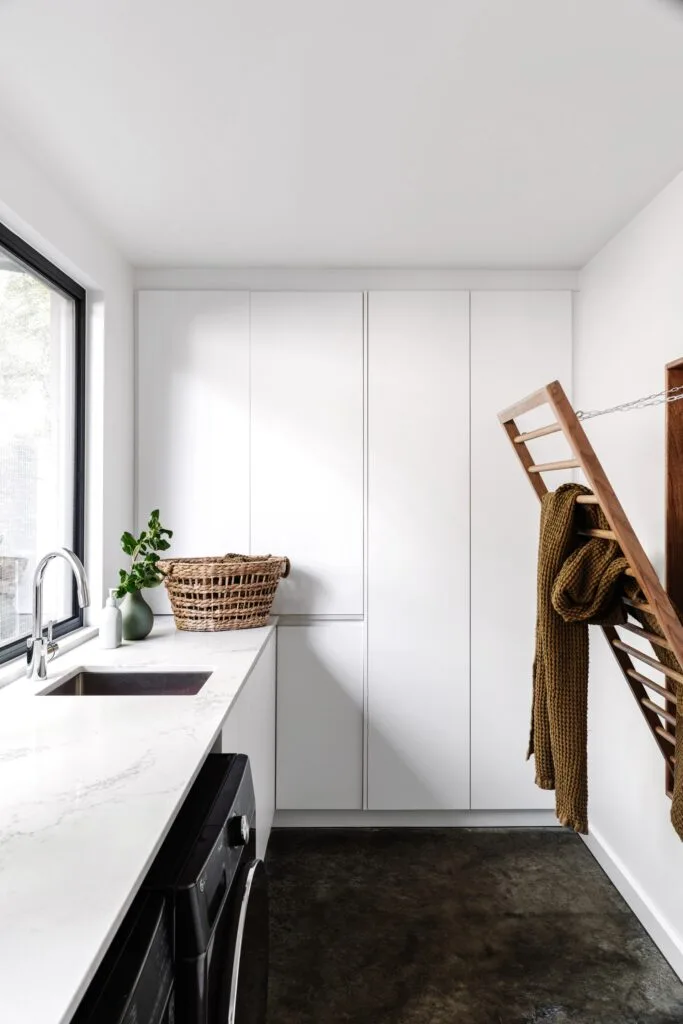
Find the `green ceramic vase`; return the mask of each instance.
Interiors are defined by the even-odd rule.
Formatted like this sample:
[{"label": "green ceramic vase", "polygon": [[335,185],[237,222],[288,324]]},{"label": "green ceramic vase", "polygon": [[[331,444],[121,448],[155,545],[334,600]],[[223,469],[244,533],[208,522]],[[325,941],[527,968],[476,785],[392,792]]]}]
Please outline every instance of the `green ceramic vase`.
[{"label": "green ceramic vase", "polygon": [[148,636],[153,626],[154,613],[139,590],[125,596],[121,604],[122,626],[123,639],[131,641],[141,640]]}]

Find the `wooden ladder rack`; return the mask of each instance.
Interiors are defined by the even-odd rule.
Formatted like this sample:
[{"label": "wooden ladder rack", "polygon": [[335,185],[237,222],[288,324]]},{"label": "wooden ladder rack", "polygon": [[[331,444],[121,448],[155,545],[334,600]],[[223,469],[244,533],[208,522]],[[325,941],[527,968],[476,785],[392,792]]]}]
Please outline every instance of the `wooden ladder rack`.
[{"label": "wooden ladder rack", "polygon": [[[662,664],[657,658],[646,654],[622,640],[617,630],[622,628],[654,646],[656,639],[660,648],[670,649],[683,667],[683,627],[666,592],[639,541],[590,443],[581,423],[559,382],[554,381],[499,414],[499,418],[539,500],[549,490],[542,477],[543,473],[571,469],[581,469],[593,494],[577,498],[579,503],[600,505],[609,524],[610,530],[584,530],[583,535],[617,540],[630,567],[626,574],[635,578],[645,598],[644,602],[623,598],[627,614],[634,608],[646,611],[655,617],[662,633],[662,640],[640,625],[628,622],[622,626],[602,626],[602,630],[645,719],[665,761],[667,794],[672,795],[675,740],[676,684],[683,685],[683,676]],[[527,444],[535,439],[560,432],[564,434],[573,457],[556,462],[535,463]],[[521,432],[515,421],[519,416],[544,405],[548,405],[554,421],[537,429]],[[635,665],[639,662],[663,674],[663,680],[656,682],[640,672]],[[651,698],[651,693],[663,699],[664,707]]]}]

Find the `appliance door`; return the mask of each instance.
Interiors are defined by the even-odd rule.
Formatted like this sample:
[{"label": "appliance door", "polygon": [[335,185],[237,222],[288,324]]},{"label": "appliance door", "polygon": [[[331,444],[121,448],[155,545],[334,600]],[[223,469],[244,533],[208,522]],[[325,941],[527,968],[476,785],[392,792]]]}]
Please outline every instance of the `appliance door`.
[{"label": "appliance door", "polygon": [[231,888],[230,913],[222,938],[213,949],[209,971],[209,1024],[265,1024],[267,1008],[269,932],[267,875],[262,860],[253,860],[245,865]]},{"label": "appliance door", "polygon": [[158,894],[138,896],[120,928],[73,1019],[71,1024],[173,1024],[175,1017],[175,1005],[172,936],[172,916],[169,904]]}]

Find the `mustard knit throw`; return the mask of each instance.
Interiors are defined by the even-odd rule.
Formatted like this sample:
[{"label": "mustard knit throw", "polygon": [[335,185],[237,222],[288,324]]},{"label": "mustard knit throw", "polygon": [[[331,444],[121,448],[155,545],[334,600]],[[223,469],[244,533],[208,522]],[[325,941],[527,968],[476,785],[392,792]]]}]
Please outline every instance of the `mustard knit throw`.
[{"label": "mustard knit throw", "polygon": [[556,814],[561,823],[583,833],[588,832],[587,799],[587,756],[588,622],[613,624],[626,619],[619,599],[623,591],[621,576],[627,564],[616,541],[579,537],[578,530],[584,528],[609,528],[603,512],[598,505],[577,505],[577,495],[591,493],[580,484],[566,484],[542,497],[538,567],[536,645],[533,678],[532,725],[528,756],[534,755],[537,786],[556,790]]}]

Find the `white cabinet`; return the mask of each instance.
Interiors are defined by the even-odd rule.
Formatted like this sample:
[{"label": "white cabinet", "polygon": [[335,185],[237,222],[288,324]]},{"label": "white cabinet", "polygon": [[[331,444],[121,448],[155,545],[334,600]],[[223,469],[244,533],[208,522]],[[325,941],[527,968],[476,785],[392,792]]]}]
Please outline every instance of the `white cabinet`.
[{"label": "white cabinet", "polygon": [[369,463],[368,468],[368,807],[374,810],[460,809],[469,807],[469,294],[432,291],[428,293],[371,293],[369,299],[368,370]]},{"label": "white cabinet", "polygon": [[[248,551],[249,539],[249,297],[247,293],[176,291],[143,291],[138,295],[137,436],[137,528],[142,529],[152,508],[160,508],[163,523],[174,530],[172,555],[218,555],[233,551]],[[163,587],[149,593],[150,602],[159,614],[171,611]]]},{"label": "white cabinet", "polygon": [[274,609],[277,613],[346,615],[363,613],[363,315],[361,293],[251,293],[251,409],[252,436],[251,553],[271,553],[289,556],[294,567],[290,577],[280,585]]},{"label": "white cabinet", "polygon": [[283,627],[278,629],[277,766],[277,809],[362,809],[363,733],[363,623],[342,621]]},{"label": "white cabinet", "polygon": [[[472,413],[471,418],[472,484],[471,610],[472,614],[472,808],[477,809],[532,809],[552,806],[553,795],[535,788],[533,764],[525,762],[529,731],[536,602],[536,571],[539,513],[538,503],[497,419],[497,412],[556,378],[570,391],[572,376],[572,337],[571,294],[567,292],[473,292],[471,306]],[[530,444],[537,462],[570,455],[561,435],[550,435]],[[551,421],[547,408],[524,420],[525,429]],[[566,478],[555,472],[546,480],[553,488]]]},{"label": "white cabinet", "polygon": [[[533,786],[533,766],[526,763],[535,611],[538,505],[496,416],[500,409],[556,377],[571,389],[571,294],[567,292],[371,292],[365,325],[361,293],[144,291],[138,297],[137,527],[156,506],[175,533],[172,554],[220,554],[232,550],[289,555],[294,572],[280,585],[274,611],[307,619],[286,621],[279,631],[277,802],[285,810],[361,810],[378,810],[534,809],[552,806],[552,796]],[[237,750],[259,719],[246,690],[225,733]],[[540,462],[566,455],[561,436],[548,436],[531,443]],[[265,819],[273,816],[267,781],[274,768],[263,775]],[[156,611],[170,611],[162,589],[150,595]],[[274,729],[274,688],[272,718],[263,718],[261,740]],[[523,426],[536,426],[543,414],[534,413]]]},{"label": "white cabinet", "polygon": [[227,753],[237,753],[246,754],[250,760],[256,803],[256,852],[258,857],[264,857],[274,815],[275,801],[276,691],[276,634],[274,631],[225,720],[222,732],[222,750]]}]

